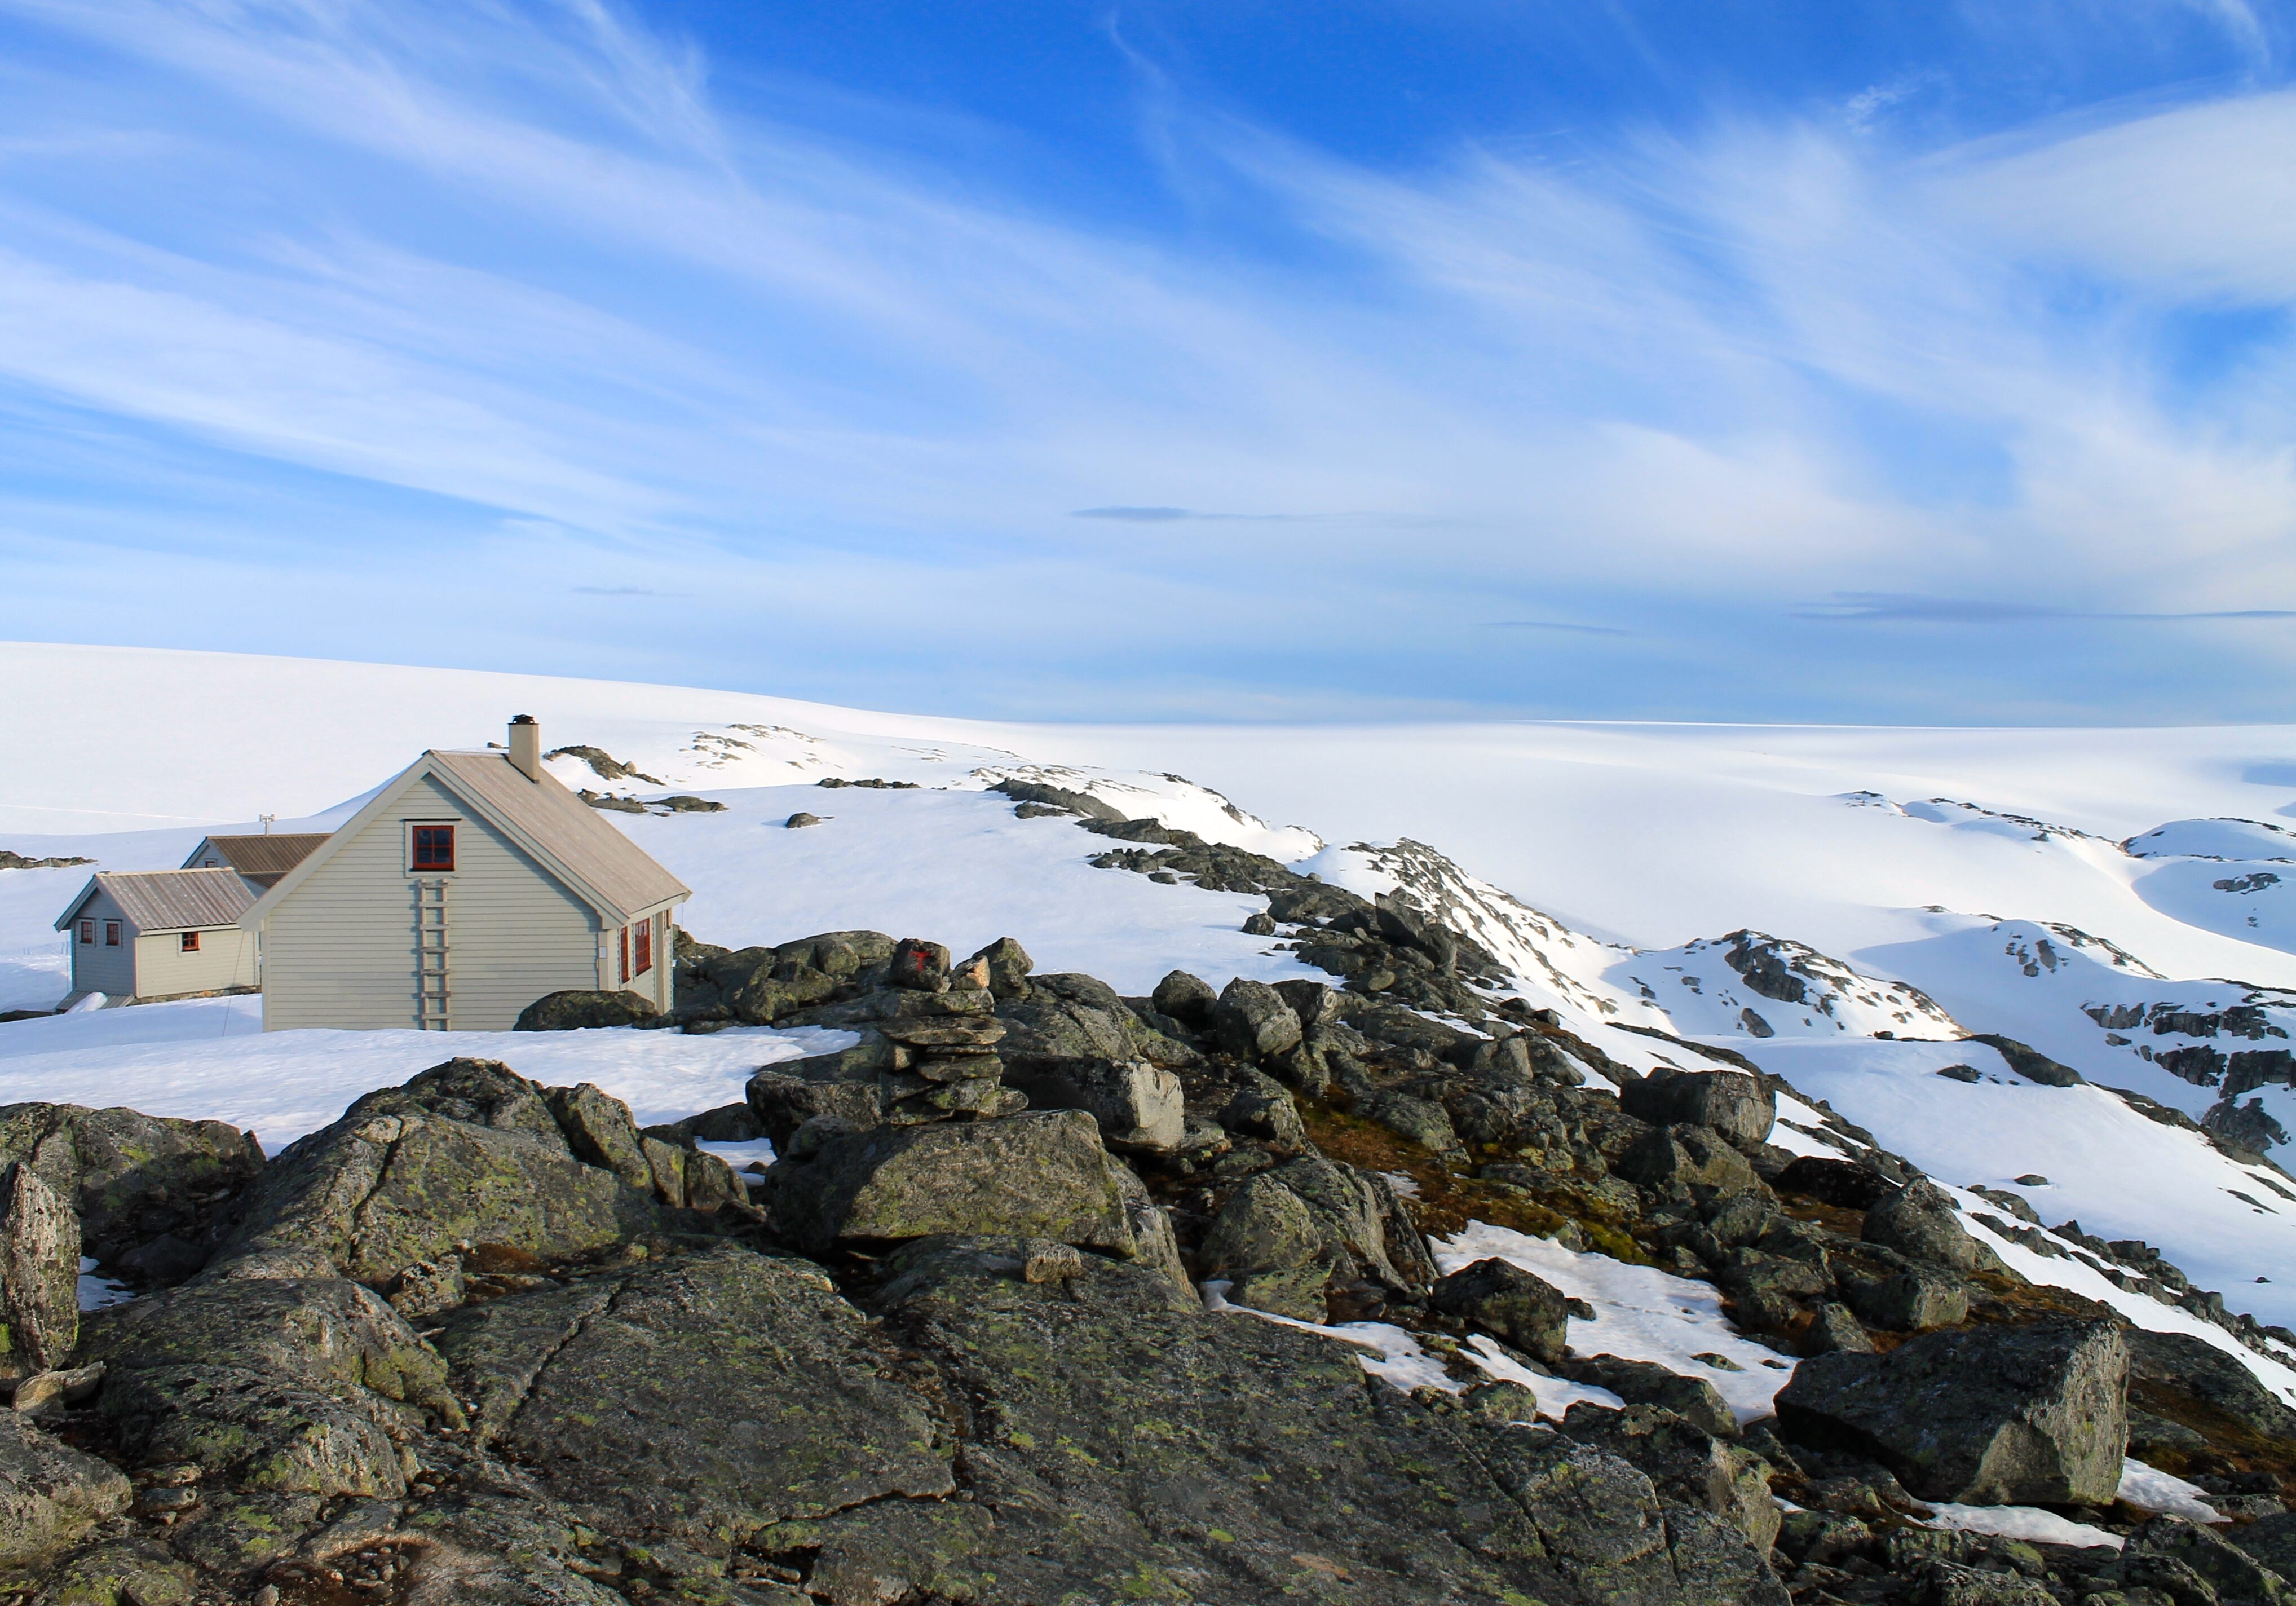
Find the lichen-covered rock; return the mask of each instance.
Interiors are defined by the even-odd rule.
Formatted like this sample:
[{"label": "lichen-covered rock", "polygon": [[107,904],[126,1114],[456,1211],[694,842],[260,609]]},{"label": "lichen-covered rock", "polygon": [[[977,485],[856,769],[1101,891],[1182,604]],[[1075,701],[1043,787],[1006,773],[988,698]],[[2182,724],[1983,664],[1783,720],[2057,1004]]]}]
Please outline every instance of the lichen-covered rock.
[{"label": "lichen-covered rock", "polygon": [[1208,1276],[1230,1280],[1229,1299],[1237,1303],[1318,1323],[1325,1318],[1324,1288],[1335,1266],[1326,1249],[1324,1227],[1302,1199],[1274,1176],[1264,1173],[1237,1188],[1214,1220],[1197,1252],[1199,1263]]},{"label": "lichen-covered rock", "polygon": [[729,1246],[470,1307],[449,1319],[437,1341],[473,1413],[472,1432],[480,1442],[532,1469],[542,1487],[598,1528],[722,1548],[771,1523],[820,1516],[870,1499],[945,1496],[955,1488],[950,1438],[922,1393],[905,1385],[898,1356],[816,1267]]},{"label": "lichen-covered rock", "polygon": [[128,1479],[104,1462],[62,1444],[13,1412],[0,1412],[0,1565],[14,1566],[37,1561],[69,1545],[100,1521],[127,1509],[134,1495]]},{"label": "lichen-covered rock", "polygon": [[1715,1129],[1734,1144],[1749,1150],[1766,1143],[1775,1119],[1775,1097],[1767,1086],[1756,1077],[1735,1071],[1689,1071],[1661,1068],[1644,1077],[1624,1083],[1620,1091],[1620,1106],[1628,1113],[1657,1127],[1686,1124]]},{"label": "lichen-covered rock", "polygon": [[513,1031],[557,1031],[603,1028],[620,1028],[648,1023],[660,1015],[659,1007],[644,996],[630,991],[572,990],[552,992],[525,1007],[513,1024]]},{"label": "lichen-covered rock", "polygon": [[840,1242],[886,1242],[946,1233],[1005,1233],[1046,1238],[1128,1256],[1138,1250],[1118,1177],[1120,1164],[1106,1153],[1093,1117],[1080,1110],[1031,1112],[995,1120],[830,1133],[810,1154],[789,1156],[767,1170],[760,1200],[779,1232],[809,1253],[824,1253]]},{"label": "lichen-covered rock", "polygon": [[1210,984],[1191,973],[1176,970],[1167,974],[1154,989],[1152,1001],[1156,1011],[1199,1031],[1210,1028],[1218,996]]},{"label": "lichen-covered rock", "polygon": [[1142,1058],[1136,1020],[1119,996],[1103,983],[1086,975],[1059,973],[1031,977],[1027,996],[996,1001],[996,1013],[1009,1029],[998,1049],[1016,1079],[1045,1063],[1082,1059],[1128,1061]]},{"label": "lichen-covered rock", "polygon": [[1677,1125],[1650,1130],[1622,1153],[1613,1168],[1618,1175],[1665,1196],[1703,1198],[1724,1197],[1759,1188],[1760,1182],[1744,1156],[1710,1128],[1692,1125]]},{"label": "lichen-covered rock", "polygon": [[1769,1489],[1767,1463],[1683,1418],[1679,1413],[1651,1404],[1632,1404],[1619,1412],[1584,1403],[1571,1406],[1564,1420],[1564,1430],[1579,1442],[1598,1446],[1630,1463],[1650,1478],[1663,1500],[1710,1512],[1731,1523],[1758,1553],[1767,1553],[1775,1539],[1783,1515]]},{"label": "lichen-covered rock", "polygon": [[236,1206],[217,1259],[265,1249],[307,1247],[321,1250],[344,1275],[380,1287],[414,1262],[438,1259],[463,1243],[501,1245],[546,1258],[586,1254],[653,1228],[657,1219],[652,1200],[611,1169],[576,1158],[541,1088],[496,1062],[457,1059],[422,1073],[403,1086],[371,1094],[354,1103],[340,1120],[290,1145]]},{"label": "lichen-covered rock", "polygon": [[[1018,1243],[937,1239],[909,1246],[887,1260],[875,1307],[939,1371],[949,1397],[966,1401],[965,1491],[947,1502],[885,1501],[763,1531],[751,1548],[802,1571],[808,1593],[831,1603],[904,1599],[995,1600],[1002,1606],[1048,1606],[1078,1599],[1246,1602],[1341,1598],[1372,1606],[1431,1606],[1455,1601],[1538,1601],[1551,1606],[1722,1606],[1722,1595],[1685,1593],[1684,1579],[1738,1571],[1744,1601],[1783,1602],[1757,1554],[1726,1533],[1675,1542],[1649,1480],[1629,1466],[1542,1430],[1507,1427],[1455,1406],[1441,1411],[1366,1380],[1344,1346],[1246,1315],[1209,1315],[1141,1270],[1086,1258],[1083,1274],[1045,1285],[1024,1281]],[[1552,1471],[1555,1460],[1580,1464],[1580,1477]]]},{"label": "lichen-covered rock", "polygon": [[1960,1225],[1951,1200],[1934,1184],[1923,1177],[1878,1200],[1866,1210],[1861,1233],[1862,1241],[1882,1245],[1915,1258],[1966,1273],[1975,1263],[1977,1244]]},{"label": "lichen-covered rock", "polygon": [[[156,1240],[171,1239],[188,1247],[202,1242],[209,1217],[217,1204],[242,1189],[265,1168],[264,1155],[251,1135],[221,1122],[166,1119],[120,1108],[94,1109],[43,1102],[0,1106],[0,1162],[24,1161],[70,1204],[79,1217],[83,1253],[111,1264]],[[191,1270],[205,1257],[201,1248],[190,1253]]]},{"label": "lichen-covered rock", "polygon": [[22,1160],[0,1169],[0,1376],[18,1378],[65,1366],[77,1341],[78,1327],[78,1274],[81,1247],[81,1228],[70,1204]]},{"label": "lichen-covered rock", "polygon": [[1734,1413],[1713,1385],[1704,1379],[1678,1373],[1655,1363],[1599,1354],[1574,1358],[1564,1370],[1574,1381],[1605,1389],[1630,1405],[1663,1409],[1708,1437],[1727,1439],[1737,1438],[1741,1429]]},{"label": "lichen-covered rock", "polygon": [[1034,969],[1034,961],[1015,938],[1001,938],[971,955],[959,969],[967,971],[979,965],[987,967],[986,987],[999,1001],[1024,997],[1031,990],[1030,975]]},{"label": "lichen-covered rock", "polygon": [[1268,984],[1237,977],[1223,989],[1210,1018],[1224,1048],[1254,1063],[1276,1057],[1300,1045],[1303,1034],[1298,1017],[1287,1002]]},{"label": "lichen-covered rock", "polygon": [[1103,1141],[1116,1148],[1167,1152],[1177,1148],[1182,1141],[1185,1115],[1181,1083],[1172,1072],[1142,1061],[1121,1061],[1087,1059],[1031,1061],[1030,1069],[1009,1074],[1005,1080],[1028,1096],[1030,1108],[1040,1110],[1079,1109],[1091,1113],[1100,1127]]},{"label": "lichen-covered rock", "polygon": [[1883,1355],[1826,1354],[1804,1361],[1776,1400],[1781,1432],[1792,1441],[1851,1451],[1881,1463],[1919,1498],[1972,1504],[2110,1504],[2119,1485],[2127,1437],[2125,1393],[2128,1351],[2112,1324],[2090,1322],[1925,1333]]},{"label": "lichen-covered rock", "polygon": [[1462,1147],[1449,1114],[1443,1103],[1387,1089],[1358,1102],[1356,1113],[1437,1155],[1453,1154]]},{"label": "lichen-covered rock", "polygon": [[1498,1258],[1486,1258],[1449,1274],[1433,1284],[1427,1299],[1431,1309],[1467,1321],[1549,1366],[1562,1362],[1566,1355],[1570,1299],[1538,1276]]}]

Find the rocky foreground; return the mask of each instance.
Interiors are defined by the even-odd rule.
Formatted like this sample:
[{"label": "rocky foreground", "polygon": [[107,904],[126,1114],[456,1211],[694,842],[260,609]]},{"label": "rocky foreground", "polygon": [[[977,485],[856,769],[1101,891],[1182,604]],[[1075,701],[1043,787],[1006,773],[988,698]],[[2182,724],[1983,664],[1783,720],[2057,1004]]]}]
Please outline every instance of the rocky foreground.
[{"label": "rocky foreground", "polygon": [[[1964,1233],[1946,1195],[1845,1128],[1838,1160],[1771,1147],[1775,1087],[1729,1068],[1639,1079],[1559,1027],[1480,988],[1472,946],[1398,908],[1353,928],[1321,912],[1352,988],[1169,977],[1149,1000],[1034,968],[1010,941],[958,963],[934,944],[849,931],[743,953],[686,947],[678,1024],[806,1023],[851,1029],[853,1047],[758,1072],[743,1103],[647,1131],[594,1087],[541,1088],[499,1063],[457,1059],[374,1094],[270,1160],[231,1127],[53,1105],[0,1109],[0,1360],[17,1405],[0,1427],[0,1591],[38,1602],[1022,1602],[1325,1601],[1699,1606],[1844,1601],[1947,1606],[2201,1606],[2296,1599],[2279,1569],[2296,1571],[2296,1421],[2226,1355],[2018,1280]],[[1708,1381],[1604,1354],[1600,1315],[1503,1260],[1439,1275],[1425,1238],[1473,1217],[1718,1282],[1737,1322],[1799,1369],[1769,1419],[1741,1424]],[[1297,1323],[1362,1318],[1399,1324],[1454,1367],[1454,1388],[1402,1392],[1365,1374],[1353,1346]],[[2047,1545],[1927,1527],[1937,1503],[2040,1504],[2103,1528],[2120,1547]],[[1627,1401],[1538,1426],[1532,1389],[1489,1381],[1463,1356],[1468,1338]],[[2205,1528],[2117,1502],[2124,1449],[2211,1489],[2234,1524]],[[531,1028],[627,1019],[627,999],[576,994],[538,1003]],[[145,1294],[83,1316],[73,1292],[83,1252]],[[695,1144],[763,1136],[780,1158],[746,1178]]]}]

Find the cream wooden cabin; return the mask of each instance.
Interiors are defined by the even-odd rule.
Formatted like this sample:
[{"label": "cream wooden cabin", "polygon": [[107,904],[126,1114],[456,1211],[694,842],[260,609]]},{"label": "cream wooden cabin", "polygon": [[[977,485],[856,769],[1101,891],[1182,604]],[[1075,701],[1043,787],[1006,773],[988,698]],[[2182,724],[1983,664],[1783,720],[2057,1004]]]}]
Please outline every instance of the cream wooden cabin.
[{"label": "cream wooden cabin", "polygon": [[523,715],[511,727],[508,751],[427,751],[240,915],[240,926],[262,938],[265,1029],[306,1028],[506,1030],[537,998],[560,990],[631,990],[663,1010],[673,1005],[672,914],[691,891],[542,767],[538,725]]},{"label": "cream wooden cabin", "polygon": [[257,894],[235,871],[225,867],[141,873],[97,873],[54,923],[68,937],[71,959],[71,990],[67,1004],[100,992],[111,1003],[143,1002],[252,988],[258,983],[257,938],[237,923]]}]

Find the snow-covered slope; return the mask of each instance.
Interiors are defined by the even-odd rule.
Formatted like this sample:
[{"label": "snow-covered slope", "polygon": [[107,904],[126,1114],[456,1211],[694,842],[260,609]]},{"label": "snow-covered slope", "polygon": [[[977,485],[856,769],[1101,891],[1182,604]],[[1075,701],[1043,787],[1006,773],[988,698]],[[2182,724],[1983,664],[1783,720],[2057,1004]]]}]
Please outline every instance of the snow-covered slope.
[{"label": "snow-covered slope", "polygon": [[[1995,1033],[2255,1144],[2296,1125],[2296,928],[2280,863],[2295,837],[2267,821],[2296,813],[2296,731],[2263,730],[2009,733],[1568,725],[1259,730],[1000,725],[853,710],[734,692],[94,647],[0,646],[0,671],[19,692],[0,720],[0,849],[91,857],[115,870],[174,865],[209,827],[329,825],[422,748],[496,741],[510,712],[537,715],[562,780],[625,800],[698,794],[723,809],[609,815],[697,889],[685,921],[701,938],[739,945],[860,925],[968,945],[1013,935],[1048,969],[1080,969],[1140,993],[1175,966],[1222,980],[1310,974],[1284,941],[1240,929],[1263,900],[1091,865],[1109,844],[1058,814],[1025,818],[988,786],[1010,781],[1088,796],[1369,895],[1400,890],[1498,956],[1522,992],[1631,1066],[1700,1061],[1652,1031],[1726,1045],[1800,1085],[1949,1183],[1997,1186],[2014,1175],[2048,1175],[2035,1209],[2156,1244],[2260,1317],[2296,1320],[2274,1268],[2296,1264],[2296,1202],[2276,1196],[2261,1170],[2104,1091],[2030,1085],[1968,1033]],[[0,1097],[113,1098],[175,1114],[199,1107],[289,1136],[364,1077],[395,1080],[435,1043],[246,1041],[247,1007],[208,1003],[0,1026]],[[0,1008],[48,1004],[63,992],[63,947],[47,926],[87,869],[0,869]],[[653,1110],[733,1075],[694,1039],[661,1037],[647,1060],[580,1070]],[[791,1050],[729,1039],[753,1063]]]}]

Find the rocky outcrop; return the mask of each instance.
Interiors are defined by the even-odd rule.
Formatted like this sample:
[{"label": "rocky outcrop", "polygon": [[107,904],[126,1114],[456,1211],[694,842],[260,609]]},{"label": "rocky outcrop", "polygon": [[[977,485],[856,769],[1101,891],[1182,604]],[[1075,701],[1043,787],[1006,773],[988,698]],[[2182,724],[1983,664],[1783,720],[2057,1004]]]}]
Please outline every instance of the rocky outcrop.
[{"label": "rocky outcrop", "polygon": [[222,1122],[164,1119],[124,1109],[93,1109],[43,1102],[0,1106],[0,1163],[22,1162],[65,1200],[79,1218],[81,1252],[148,1282],[175,1282],[196,1271],[207,1257],[217,1213],[265,1168],[264,1155],[252,1136]]},{"label": "rocky outcrop", "polygon": [[425,1070],[405,1086],[363,1096],[337,1122],[288,1146],[232,1211],[217,1258],[268,1250],[316,1250],[342,1275],[380,1287],[413,1265],[454,1256],[464,1246],[490,1245],[546,1258],[594,1253],[655,1228],[660,1202],[688,1203],[676,1151],[662,1143],[659,1171],[625,1108],[589,1088],[552,1096],[498,1062],[458,1059]]},{"label": "rocky outcrop", "polygon": [[1141,1247],[1129,1219],[1120,1164],[1104,1151],[1095,1121],[1082,1111],[1050,1111],[971,1123],[830,1131],[768,1170],[761,1200],[775,1230],[787,1241],[817,1257],[840,1243],[881,1245],[951,1233],[992,1233],[1043,1238],[1131,1257]]},{"label": "rocky outcrop", "polygon": [[126,1510],[134,1495],[128,1479],[103,1461],[62,1444],[37,1428],[29,1419],[12,1412],[0,1412],[0,1567],[19,1567],[47,1558],[73,1543],[104,1519]]},{"label": "rocky outcrop", "polygon": [[718,1550],[744,1544],[767,1525],[822,1517],[867,1501],[945,1496],[955,1490],[954,1441],[925,1393],[907,1384],[901,1354],[814,1266],[727,1245],[472,1307],[447,1319],[435,1341],[470,1406],[473,1442],[531,1470],[537,1485],[594,1528]]},{"label": "rocky outcrop", "polygon": [[1759,1077],[1735,1071],[1677,1071],[1661,1068],[1646,1077],[1624,1083],[1620,1091],[1620,1107],[1628,1114],[1656,1127],[1686,1124],[1710,1128],[1741,1149],[1757,1148],[1767,1140],[1775,1119],[1775,1095]]},{"label": "rocky outcrop", "polygon": [[78,1326],[78,1278],[81,1245],[81,1230],[73,1208],[22,1160],[0,1169],[0,1379],[11,1381],[65,1366],[76,1344]]},{"label": "rocky outcrop", "polygon": [[565,990],[545,995],[521,1012],[512,1029],[522,1031],[554,1031],[644,1025],[656,1020],[661,1012],[651,1000],[627,991]]},{"label": "rocky outcrop", "polygon": [[2126,1397],[2128,1351],[2118,1330],[2108,1323],[1929,1332],[1882,1355],[1827,1354],[1805,1361],[1776,1399],[1781,1430],[1791,1441],[1851,1451],[1879,1462],[1918,1497],[1974,1504],[2110,1504],[2118,1487],[2127,1439]]},{"label": "rocky outcrop", "polygon": [[1567,1323],[1571,1312],[1570,1299],[1542,1279],[1504,1260],[1488,1258],[1442,1277],[1431,1289],[1427,1303],[1432,1310],[1464,1320],[1542,1363],[1551,1365],[1562,1362],[1567,1351]]}]

